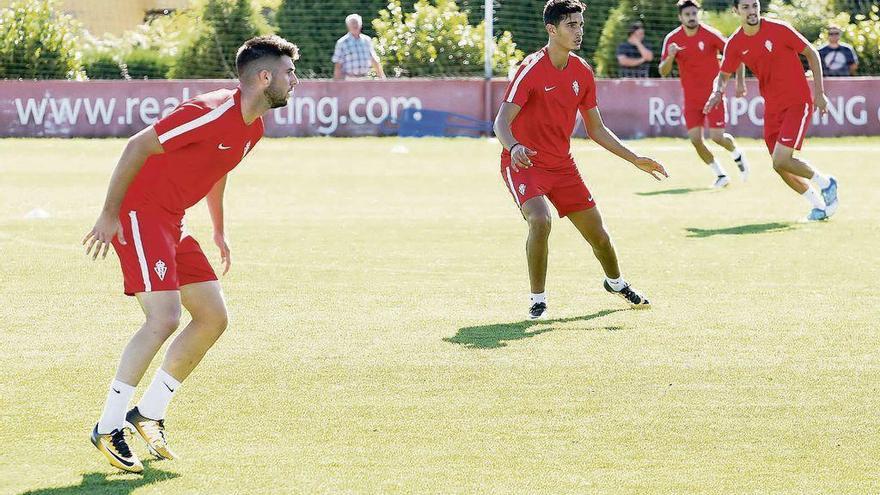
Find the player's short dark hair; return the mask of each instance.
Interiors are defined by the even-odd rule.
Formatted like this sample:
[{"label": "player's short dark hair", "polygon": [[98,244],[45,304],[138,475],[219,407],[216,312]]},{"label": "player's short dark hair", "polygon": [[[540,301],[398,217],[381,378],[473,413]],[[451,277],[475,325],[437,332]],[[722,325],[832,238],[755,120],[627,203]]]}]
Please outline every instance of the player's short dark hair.
[{"label": "player's short dark hair", "polygon": [[236,69],[240,77],[245,68],[250,64],[263,58],[288,56],[295,61],[299,58],[298,47],[294,44],[277,35],[266,35],[252,38],[246,41],[239,49],[236,56]]},{"label": "player's short dark hair", "polygon": [[549,24],[557,26],[567,17],[574,13],[583,13],[587,7],[579,0],[548,0],[544,7],[543,14],[544,25]]},{"label": "player's short dark hair", "polygon": [[679,11],[680,12],[687,8],[692,7],[699,9],[702,8],[698,1],[694,0],[679,0],[676,5]]},{"label": "player's short dark hair", "polygon": [[641,21],[636,21],[631,24],[628,31],[628,36],[632,35],[632,34],[640,29],[644,29],[644,25]]}]

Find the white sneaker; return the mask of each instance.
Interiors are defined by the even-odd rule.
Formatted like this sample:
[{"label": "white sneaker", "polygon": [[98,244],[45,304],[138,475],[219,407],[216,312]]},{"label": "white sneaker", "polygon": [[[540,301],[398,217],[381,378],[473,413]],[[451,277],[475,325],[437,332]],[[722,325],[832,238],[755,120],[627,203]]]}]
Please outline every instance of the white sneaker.
[{"label": "white sneaker", "polygon": [[730,180],[729,179],[726,175],[721,175],[723,176],[718,176],[716,180],[712,186],[712,188],[718,189],[726,187],[730,184]]}]

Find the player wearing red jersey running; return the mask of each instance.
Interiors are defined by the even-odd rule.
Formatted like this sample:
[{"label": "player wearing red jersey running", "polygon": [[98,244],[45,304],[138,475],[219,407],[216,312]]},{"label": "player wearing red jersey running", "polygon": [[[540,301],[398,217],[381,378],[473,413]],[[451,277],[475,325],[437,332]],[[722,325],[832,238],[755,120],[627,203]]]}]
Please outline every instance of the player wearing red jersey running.
[{"label": "player wearing red jersey running", "polygon": [[[143,472],[143,465],[130,448],[123,431],[132,427],[145,441],[153,454],[170,460],[176,456],[168,447],[164,424],[165,412],[175,392],[227,327],[227,312],[219,281],[199,245],[183,226],[184,211],[205,197],[214,228],[214,241],[220,250],[225,275],[231,265],[230,250],[224,228],[223,199],[227,175],[249,152],[263,135],[262,115],[270,109],[285,106],[297,82],[293,61],[298,58],[298,47],[277,36],[262,36],[247,41],[237,52],[236,65],[241,85],[235,90],[217,90],[184,102],[164,118],[130,138],[111,177],[104,207],[95,225],[83,241],[88,256],[105,258],[111,243],[121,262],[125,294],[136,296],[147,319],[127,344],[108,392],[103,412],[91,435],[92,442],[114,467],[131,472]],[[137,406],[126,412],[134,391],[160,347],[178,328],[182,304],[193,318],[168,347],[164,361]]]},{"label": "player wearing red jersey running", "polygon": [[[815,106],[823,113],[827,111],[827,99],[824,93],[824,81],[821,62],[818,53],[801,34],[784,22],[761,18],[760,4],[759,0],[733,0],[734,11],[741,17],[741,26],[731,37],[725,47],[721,68],[714,84],[714,90],[703,110],[709,114],[721,100],[723,92],[732,72],[743,63],[757,76],[761,95],[765,98],[764,134],[765,142],[771,155],[774,169],[789,187],[806,198],[812,208],[806,220],[811,221],[825,220],[834,214],[838,205],[836,179],[820,172],[806,162],[794,156],[795,150],[800,150]],[[798,54],[806,56],[813,75],[814,91],[812,96]],[[810,183],[811,179],[821,189],[817,192]]]},{"label": "player wearing red jersey running", "polygon": [[550,0],[545,5],[543,16],[549,39],[547,46],[524,60],[508,88],[494,124],[495,133],[504,148],[501,155],[501,176],[530,229],[526,248],[531,288],[529,318],[536,319],[546,316],[547,304],[545,290],[551,213],[545,197],[552,203],[561,217],[567,216],[591,246],[607,277],[604,283],[606,290],[622,297],[634,307],[649,307],[649,301],[629,285],[621,275],[615,249],[591,194],[583,182],[570,152],[570,137],[574,129],[577,111],[583,116],[588,134],[595,142],[659,180],[668,174],[661,165],[652,159],[638,156],[621,142],[604,124],[597,106],[596,86],[592,70],[585,60],[572,53],[581,46],[584,23],[583,14],[585,7],[579,0]]},{"label": "player wearing red jersey running", "polygon": [[[713,187],[719,188],[729,185],[730,180],[725,170],[705,144],[703,128],[708,124],[710,139],[731,153],[744,181],[748,178],[749,169],[745,157],[737,147],[732,135],[724,131],[726,120],[726,105],[719,105],[707,115],[703,113],[703,106],[711,94],[713,82],[719,71],[719,55],[723,50],[726,40],[719,32],[707,25],[700,23],[700,4],[695,0],[679,0],[677,4],[681,26],[669,33],[664,40],[659,71],[663,77],[671,74],[674,62],[678,64],[680,80],[684,95],[684,118],[690,140],[700,158],[711,167],[716,177]],[[737,94],[745,95],[744,70],[737,70]]]}]

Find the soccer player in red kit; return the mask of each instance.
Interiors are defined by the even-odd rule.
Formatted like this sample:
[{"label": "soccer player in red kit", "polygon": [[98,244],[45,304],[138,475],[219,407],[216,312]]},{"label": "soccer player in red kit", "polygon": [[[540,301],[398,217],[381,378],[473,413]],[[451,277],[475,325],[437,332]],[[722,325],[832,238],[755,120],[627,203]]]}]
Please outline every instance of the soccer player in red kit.
[{"label": "soccer player in red kit", "polygon": [[[120,259],[126,294],[136,296],[145,314],[145,322],[124,349],[101,416],[91,435],[92,442],[114,467],[131,472],[143,472],[143,465],[130,448],[123,430],[132,428],[145,440],[151,452],[161,458],[173,459],[175,455],[168,447],[164,424],[165,412],[175,392],[226,328],[227,312],[219,281],[199,244],[183,227],[184,211],[206,197],[214,231],[213,240],[219,246],[225,274],[231,266],[230,250],[224,228],[223,199],[227,174],[250,152],[263,135],[262,115],[270,109],[285,106],[297,80],[293,63],[298,57],[298,47],[277,36],[262,36],[246,41],[238,51],[236,61],[240,84],[236,90],[217,90],[183,102],[167,116],[130,138],[113,172],[102,212],[84,241],[87,255],[105,257],[111,243]],[[193,318],[168,347],[164,361],[136,407],[126,412],[133,393],[159,348],[178,328],[182,304]]]},{"label": "soccer player in red kit", "polygon": [[529,233],[526,248],[531,289],[529,319],[546,317],[547,303],[545,288],[551,215],[547,200],[554,205],[560,217],[568,217],[592,248],[606,275],[604,286],[607,291],[618,295],[634,307],[649,307],[649,300],[625,282],[621,274],[615,249],[592,195],[582,180],[570,151],[570,137],[574,129],[577,111],[583,116],[588,134],[595,142],[659,180],[667,175],[662,165],[649,158],[640,157],[623,144],[605,125],[597,108],[596,87],[593,71],[585,60],[572,53],[580,47],[583,34],[585,6],[578,0],[548,0],[542,14],[549,39],[547,46],[525,58],[508,88],[494,124],[495,133],[504,148],[501,155],[501,176],[528,225]]},{"label": "soccer player in red kit", "polygon": [[[743,181],[747,179],[749,170],[745,157],[737,147],[732,135],[724,131],[726,120],[726,105],[718,105],[707,115],[703,113],[703,108],[712,91],[713,83],[719,71],[719,56],[722,52],[726,39],[714,29],[700,22],[700,4],[694,0],[679,0],[677,4],[681,26],[669,33],[664,40],[659,71],[661,75],[667,76],[672,72],[673,64],[677,62],[684,96],[684,118],[689,137],[699,157],[711,167],[716,176],[713,187],[720,188],[729,185],[730,180],[725,170],[705,144],[703,128],[708,124],[710,138],[717,144],[730,152],[741,174]],[[737,70],[737,94],[745,94],[744,70]]]},{"label": "soccer player in red kit", "polygon": [[[731,37],[725,47],[721,68],[714,85],[714,90],[703,110],[709,114],[721,100],[723,92],[732,72],[744,63],[758,78],[760,91],[765,100],[764,133],[765,142],[772,157],[773,167],[787,185],[805,198],[813,208],[807,217],[808,221],[825,220],[834,214],[838,206],[837,179],[820,172],[801,159],[794,157],[794,152],[801,149],[815,105],[824,113],[827,107],[821,62],[818,53],[801,34],[784,22],[761,18],[760,4],[759,0],[733,0],[734,11],[741,17],[741,26]],[[813,75],[814,92],[812,96],[798,54],[806,56]],[[818,185],[820,192],[813,188],[810,181]]]}]

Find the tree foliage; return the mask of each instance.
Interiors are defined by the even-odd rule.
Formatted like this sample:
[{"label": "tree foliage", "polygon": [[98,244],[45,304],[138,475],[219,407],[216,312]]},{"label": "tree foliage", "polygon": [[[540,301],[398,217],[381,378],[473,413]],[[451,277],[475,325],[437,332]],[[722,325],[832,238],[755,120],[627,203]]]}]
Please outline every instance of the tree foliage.
[{"label": "tree foliage", "polygon": [[76,44],[82,27],[69,16],[62,14],[55,0],[20,0],[14,2],[7,8],[0,11],[0,79],[12,78],[33,79],[54,79],[75,78],[81,76],[81,64]]}]

